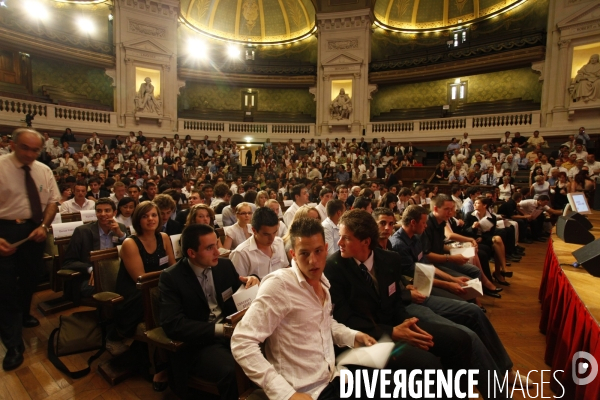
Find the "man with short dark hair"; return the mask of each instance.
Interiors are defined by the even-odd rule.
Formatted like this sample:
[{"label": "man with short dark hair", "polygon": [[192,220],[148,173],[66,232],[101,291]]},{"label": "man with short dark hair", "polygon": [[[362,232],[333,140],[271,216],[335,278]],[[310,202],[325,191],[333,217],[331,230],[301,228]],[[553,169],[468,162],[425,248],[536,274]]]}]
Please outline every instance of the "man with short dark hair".
[{"label": "man with short dark hair", "polygon": [[74,213],[79,212],[83,210],[94,210],[95,206],[95,202],[86,198],[87,186],[82,182],[77,182],[74,186],[73,190],[74,198],[69,200],[65,202],[60,205],[60,214],[70,213]]},{"label": "man with short dark hair", "polygon": [[229,341],[225,336],[223,321],[225,317],[237,312],[232,296],[242,282],[248,287],[258,284],[259,278],[239,276],[230,260],[219,257],[218,237],[210,226],[201,224],[192,224],[184,229],[181,238],[182,251],[185,257],[174,265],[164,270],[161,275],[159,284],[160,296],[159,309],[160,323],[168,338],[186,343],[186,350],[170,353],[171,382],[173,391],[182,398],[188,398],[187,385],[190,374],[217,383],[220,399],[225,400],[237,400],[238,394],[236,381],[235,362],[231,354]]},{"label": "man with short dark hair", "polygon": [[[266,395],[272,399],[339,399],[340,382],[335,362],[334,345],[349,347],[374,344],[376,340],[366,334],[348,328],[336,322],[329,311],[333,308],[332,298],[328,292],[329,284],[323,273],[326,264],[327,248],[322,227],[315,219],[302,219],[293,223],[290,229],[291,252],[293,259],[291,268],[281,269],[267,276],[261,285],[260,292],[235,330],[232,340],[232,353],[248,377],[264,389]],[[261,350],[260,343],[264,343],[266,358]],[[300,326],[303,332],[297,331]]]},{"label": "man with short dark hair", "polygon": [[74,231],[65,253],[62,269],[79,272],[79,274],[74,280],[74,285],[72,289],[72,295],[77,299],[79,295],[82,298],[91,296],[94,291],[93,281],[89,284],[92,271],[92,267],[89,259],[91,251],[102,250],[112,248],[123,243],[126,237],[126,227],[122,224],[117,222],[114,218],[116,214],[116,206],[108,197],[98,199],[95,203],[95,208],[97,220],[91,223],[78,226]]},{"label": "man with short dark hair", "polygon": [[200,191],[196,189],[192,189],[190,193],[188,198],[189,208],[182,210],[178,212],[175,219],[180,225],[184,226],[185,224],[191,208],[197,204],[201,204],[201,195]]},{"label": "man with short dark hair", "polygon": [[152,181],[149,181],[146,183],[144,195],[140,197],[139,201],[140,203],[144,201],[153,201],[153,200],[157,194],[158,189],[156,184]]},{"label": "man with short dark hair", "polygon": [[305,185],[301,184],[293,186],[291,194],[294,202],[285,212],[283,218],[285,224],[289,228],[298,209],[309,202],[309,198],[308,191]]},{"label": "man with short dark hair", "polygon": [[328,252],[330,255],[339,250],[338,242],[339,240],[339,229],[338,224],[340,219],[346,208],[344,202],[339,199],[333,199],[328,202],[326,207],[327,213],[327,218],[322,223],[323,229],[324,227],[325,240],[328,246]]},{"label": "man with short dark hair", "polygon": [[555,215],[562,215],[562,210],[555,210],[548,206],[550,199],[548,195],[543,194],[536,199],[530,199],[522,200],[516,204],[518,212],[527,217],[531,229],[532,239],[541,242],[546,242],[549,236],[549,233],[543,231],[543,225],[545,221],[545,212]]},{"label": "man with short dark hair", "polygon": [[[468,263],[468,259],[461,254],[449,255],[449,247],[445,245],[445,226],[449,217],[455,206],[451,198],[444,194],[438,194],[432,202],[433,210],[430,214],[427,221],[427,227],[421,237],[426,263],[433,264],[439,269],[454,277],[462,277],[467,276],[473,279],[481,277],[481,271],[475,266]],[[456,294],[462,293],[462,289],[456,287],[452,292]]]},{"label": "man with short dark hair", "polygon": [[278,269],[287,267],[289,265],[285,250],[284,241],[278,236],[279,226],[279,220],[277,215],[270,207],[260,207],[253,213],[251,222],[253,235],[245,241],[238,245],[231,253],[229,257],[239,274],[244,276],[255,275],[261,279],[268,274]]},{"label": "man with short dark hair", "polygon": [[509,199],[499,206],[498,210],[498,214],[507,219],[517,222],[519,230],[519,242],[529,244],[533,243],[529,236],[527,228],[528,224],[528,216],[523,215],[519,213],[518,208],[518,203],[522,200],[523,196],[520,192],[515,192]]},{"label": "man with short dark hair", "polygon": [[137,185],[133,184],[131,185],[129,185],[128,190],[129,197],[133,198],[135,201],[137,206],[138,203],[139,205],[140,195],[140,189]]},{"label": "man with short dark hair", "polygon": [[154,201],[159,210],[161,225],[162,226],[161,231],[165,233],[170,236],[179,234],[182,232],[183,226],[177,221],[172,219],[171,217],[173,213],[176,209],[176,202],[170,195],[166,194],[162,194],[155,196]]},{"label": "man with short dark hair", "polygon": [[333,191],[329,188],[325,187],[323,187],[319,193],[320,202],[319,203],[316,207],[317,210],[321,219],[321,222],[325,221],[326,218],[327,220],[327,212],[326,207],[328,202],[332,199],[333,195]]},{"label": "man with short dark hair", "polygon": [[96,178],[91,178],[88,182],[90,189],[91,190],[87,192],[86,197],[87,198],[93,201],[96,201],[101,198],[108,197],[110,196],[110,192],[101,189],[100,179]]},{"label": "man with short dark hair", "polygon": [[354,201],[351,209],[361,209],[366,211],[370,213],[373,211],[372,206],[372,202],[368,197],[358,196]]}]

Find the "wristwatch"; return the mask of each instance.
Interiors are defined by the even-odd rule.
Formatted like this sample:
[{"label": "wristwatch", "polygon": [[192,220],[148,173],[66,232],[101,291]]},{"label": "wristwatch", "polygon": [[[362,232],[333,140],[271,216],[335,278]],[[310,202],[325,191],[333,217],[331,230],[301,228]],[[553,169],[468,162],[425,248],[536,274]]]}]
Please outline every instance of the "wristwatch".
[{"label": "wristwatch", "polygon": [[46,231],[48,234],[49,230],[49,227],[47,227],[44,223],[39,226],[43,227]]}]

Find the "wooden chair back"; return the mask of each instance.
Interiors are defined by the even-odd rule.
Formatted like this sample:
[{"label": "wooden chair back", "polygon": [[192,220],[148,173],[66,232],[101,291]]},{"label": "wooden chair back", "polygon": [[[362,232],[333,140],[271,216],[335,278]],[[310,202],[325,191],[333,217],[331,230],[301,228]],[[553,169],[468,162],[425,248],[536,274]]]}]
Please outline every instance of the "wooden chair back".
[{"label": "wooden chair back", "polygon": [[95,289],[95,293],[106,292],[116,292],[116,285],[117,277],[120,266],[120,260],[117,247],[108,249],[95,251],[90,252],[90,261],[93,266],[93,270]]},{"label": "wooden chair back", "polygon": [[78,212],[74,213],[69,213],[61,214],[61,218],[63,223],[69,222],[80,221],[81,221],[81,214]]}]

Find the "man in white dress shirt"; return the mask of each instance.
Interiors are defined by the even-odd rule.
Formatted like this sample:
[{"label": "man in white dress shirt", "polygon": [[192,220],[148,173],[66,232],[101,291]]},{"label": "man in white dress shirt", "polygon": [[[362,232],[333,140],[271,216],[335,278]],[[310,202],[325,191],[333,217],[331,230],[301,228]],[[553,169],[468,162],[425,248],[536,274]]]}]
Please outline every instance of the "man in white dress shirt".
[{"label": "man in white dress shirt", "polygon": [[[375,344],[375,340],[367,334],[347,328],[333,319],[331,297],[329,293],[329,283],[323,274],[328,252],[322,226],[314,219],[304,219],[295,222],[290,228],[293,260],[292,267],[279,270],[267,276],[262,282],[257,296],[242,320],[236,327],[231,341],[232,354],[247,376],[261,387],[269,399],[326,399],[339,398],[340,383],[338,370],[335,364],[334,345],[349,347]],[[264,342],[266,359],[259,346]]]},{"label": "man in white dress shirt", "polygon": [[322,222],[326,220],[327,218],[327,213],[326,206],[329,201],[333,198],[333,191],[330,189],[325,187],[323,188],[322,188],[319,194],[320,200],[319,204],[316,207]]},{"label": "man in white dress shirt", "polygon": [[87,187],[84,183],[79,182],[74,185],[74,198],[67,201],[61,204],[60,209],[60,214],[70,213],[74,213],[79,212],[83,210],[95,210],[95,202],[86,198]]},{"label": "man in white dress shirt", "polygon": [[286,211],[283,218],[285,224],[289,228],[294,218],[295,214],[299,208],[309,202],[309,198],[308,191],[303,183],[298,185],[295,185],[292,189],[291,195],[292,195],[294,202]]},{"label": "man in white dress shirt", "polygon": [[261,207],[254,212],[251,223],[252,227],[253,235],[234,249],[231,253],[229,257],[238,273],[243,276],[254,275],[261,279],[268,274],[281,268],[285,268],[289,265],[285,250],[284,241],[278,236],[279,224],[279,220],[277,215],[273,210],[268,207]]},{"label": "man in white dress shirt", "polygon": [[325,240],[328,246],[328,251],[329,255],[333,254],[339,250],[338,242],[340,237],[338,224],[340,219],[346,208],[345,204],[342,200],[337,199],[327,202],[327,213],[328,217],[322,222],[323,229],[324,227]]}]

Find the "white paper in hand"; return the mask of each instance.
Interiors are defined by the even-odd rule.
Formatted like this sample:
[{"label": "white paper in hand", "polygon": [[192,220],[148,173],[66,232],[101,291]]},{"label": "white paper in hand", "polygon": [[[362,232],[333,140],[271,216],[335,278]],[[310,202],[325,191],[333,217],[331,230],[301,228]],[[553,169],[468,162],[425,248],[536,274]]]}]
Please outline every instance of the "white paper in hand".
[{"label": "white paper in hand", "polygon": [[466,291],[466,296],[462,298],[466,300],[470,300],[478,297],[482,297],[483,295],[483,290],[481,281],[477,278],[471,280],[466,282],[466,286],[461,287]]},{"label": "white paper in hand", "polygon": [[415,264],[415,269],[413,285],[417,291],[427,297],[430,295],[432,288],[435,275],[435,268],[433,265],[418,263]]},{"label": "white paper in hand", "polygon": [[184,257],[183,256],[180,240],[181,234],[176,234],[178,235],[171,235],[170,238],[172,243],[174,254],[175,259],[178,260]]},{"label": "white paper in hand", "polygon": [[238,311],[242,310],[249,307],[251,303],[256,297],[258,290],[259,285],[255,285],[247,289],[245,288],[245,284],[242,284],[238,290],[232,295],[234,302]]},{"label": "white paper in hand", "polygon": [[483,218],[478,222],[480,223],[480,227],[482,231],[483,232],[487,232],[491,230],[494,225],[490,219],[488,218]]},{"label": "white paper in hand", "polygon": [[395,344],[392,342],[387,342],[385,343],[378,343],[374,345],[366,347],[361,347],[345,351],[336,358],[336,364],[338,367],[346,365],[355,365],[368,367],[378,369],[383,369],[387,363]]},{"label": "white paper in hand", "polygon": [[453,255],[459,254],[464,256],[466,258],[471,258],[475,256],[475,247],[470,246],[468,247],[463,247],[451,248],[450,250],[450,254]]}]

